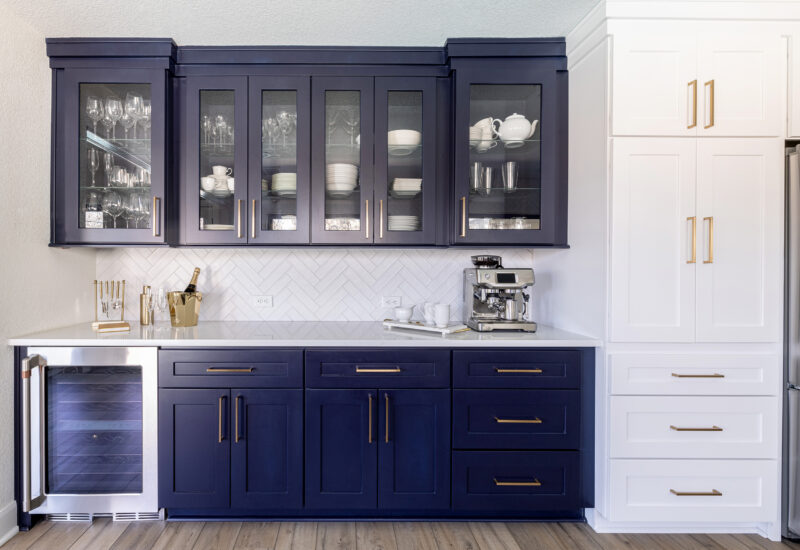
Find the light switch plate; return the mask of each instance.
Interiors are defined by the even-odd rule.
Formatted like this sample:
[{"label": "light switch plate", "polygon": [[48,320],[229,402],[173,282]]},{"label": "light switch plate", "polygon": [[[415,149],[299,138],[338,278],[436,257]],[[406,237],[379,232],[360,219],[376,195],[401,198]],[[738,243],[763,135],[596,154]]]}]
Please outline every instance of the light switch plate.
[{"label": "light switch plate", "polygon": [[382,296],[381,301],[381,307],[386,308],[401,307],[402,298],[399,296]]}]

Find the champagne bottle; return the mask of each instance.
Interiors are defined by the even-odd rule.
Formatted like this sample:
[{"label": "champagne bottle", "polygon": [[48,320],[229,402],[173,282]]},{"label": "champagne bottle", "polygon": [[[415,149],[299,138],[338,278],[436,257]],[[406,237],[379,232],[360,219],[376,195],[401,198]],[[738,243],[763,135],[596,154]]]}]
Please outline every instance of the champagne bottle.
[{"label": "champagne bottle", "polygon": [[190,282],[186,288],[184,292],[188,293],[192,293],[196,292],[197,288],[196,286],[198,278],[200,272],[200,268],[195,268]]}]

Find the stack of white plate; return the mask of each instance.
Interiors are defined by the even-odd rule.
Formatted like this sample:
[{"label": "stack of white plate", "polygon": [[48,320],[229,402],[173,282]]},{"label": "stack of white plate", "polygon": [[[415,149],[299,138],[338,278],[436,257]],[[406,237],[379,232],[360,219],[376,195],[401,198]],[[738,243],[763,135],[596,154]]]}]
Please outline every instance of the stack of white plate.
[{"label": "stack of white plate", "polygon": [[343,163],[333,163],[326,166],[326,189],[329,195],[335,197],[345,197],[351,194],[357,185],[358,179],[358,168],[356,165]]},{"label": "stack of white plate", "polygon": [[420,223],[419,216],[407,215],[388,215],[388,229],[391,231],[417,231],[420,227]]},{"label": "stack of white plate", "polygon": [[421,192],[422,179],[416,178],[395,178],[393,181],[391,190],[391,195],[397,198],[406,198],[415,196]]},{"label": "stack of white plate", "polygon": [[277,173],[272,176],[272,191],[279,196],[292,196],[296,195],[297,187],[297,177],[296,173]]}]

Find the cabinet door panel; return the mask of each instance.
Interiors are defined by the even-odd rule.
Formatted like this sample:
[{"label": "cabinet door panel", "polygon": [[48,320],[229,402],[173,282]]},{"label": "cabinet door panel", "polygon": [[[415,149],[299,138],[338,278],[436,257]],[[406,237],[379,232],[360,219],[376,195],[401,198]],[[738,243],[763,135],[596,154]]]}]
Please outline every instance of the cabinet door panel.
[{"label": "cabinet door panel", "polygon": [[694,108],[695,93],[699,96],[701,83],[696,82],[696,40],[694,36],[676,35],[629,34],[614,36],[613,50],[612,131],[613,135],[692,136],[697,133],[697,126],[700,122],[700,114]]},{"label": "cabinet door panel", "polygon": [[379,393],[379,469],[378,473],[379,489],[378,504],[380,508],[445,509],[449,507],[450,467],[450,390],[386,390]]},{"label": "cabinet door panel", "polygon": [[[611,267],[611,341],[689,342],[694,340],[695,280],[695,265],[692,261],[692,221],[686,219],[695,215],[695,176],[696,148],[694,139],[614,139],[613,146]],[[699,239],[700,223],[698,219],[695,236]]]},{"label": "cabinet door panel", "polygon": [[306,390],[306,507],[311,508],[339,509],[346,508],[370,509],[377,507],[377,390]]},{"label": "cabinet door panel", "polygon": [[697,340],[703,342],[773,342],[780,338],[782,302],[783,212],[783,143],[779,140],[752,139],[747,140],[714,139],[700,141],[698,147],[698,199]]},{"label": "cabinet door panel", "polygon": [[235,389],[231,391],[232,408],[231,502],[233,508],[301,508],[303,494],[302,453],[302,390],[269,390]]},{"label": "cabinet door panel", "polygon": [[230,434],[228,427],[229,393],[228,389],[161,389],[159,393],[159,507],[197,508],[225,508],[229,506]]},{"label": "cabinet door panel", "polygon": [[[786,63],[785,48],[781,37],[776,32],[774,36],[746,34],[702,36],[698,41],[699,74],[701,89],[702,116],[699,126],[698,135],[711,136],[783,136],[783,127],[781,103],[784,99],[782,73],[782,64]],[[713,122],[711,83],[713,79]]]}]

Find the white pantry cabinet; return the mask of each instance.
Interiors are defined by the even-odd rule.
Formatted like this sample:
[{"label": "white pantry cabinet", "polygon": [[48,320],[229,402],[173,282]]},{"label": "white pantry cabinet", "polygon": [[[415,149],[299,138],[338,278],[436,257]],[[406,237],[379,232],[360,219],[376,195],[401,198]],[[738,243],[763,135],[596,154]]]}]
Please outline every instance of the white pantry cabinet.
[{"label": "white pantry cabinet", "polygon": [[662,136],[712,136],[770,137],[783,135],[781,100],[782,70],[786,57],[782,40],[779,34],[748,33],[744,36],[710,32],[709,25],[703,25],[699,31],[657,34],[635,33],[614,36],[612,94],[612,135]]}]

